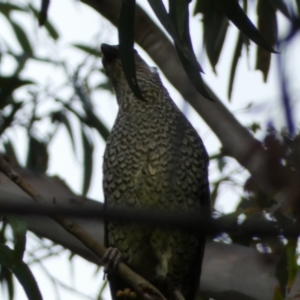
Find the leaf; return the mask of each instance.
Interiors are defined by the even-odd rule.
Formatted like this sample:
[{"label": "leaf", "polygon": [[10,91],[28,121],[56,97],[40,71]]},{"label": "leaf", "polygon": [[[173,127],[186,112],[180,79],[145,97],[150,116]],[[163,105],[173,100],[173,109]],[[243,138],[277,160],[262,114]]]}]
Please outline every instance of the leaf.
[{"label": "leaf", "polygon": [[4,14],[8,19],[10,12],[14,10],[19,11],[24,11],[25,13],[26,9],[18,5],[4,2],[0,2],[0,13]]},{"label": "leaf", "polygon": [[104,280],[100,287],[100,290],[98,294],[97,299],[98,300],[104,299],[103,295],[106,288],[108,284],[108,280]]},{"label": "leaf", "polygon": [[184,0],[171,0],[173,1],[169,1],[169,11],[170,19],[172,20],[181,40],[183,40],[185,34],[186,28],[186,20],[187,16],[186,16],[188,8],[188,1]]},{"label": "leaf", "polygon": [[280,287],[279,285],[276,285],[273,296],[273,300],[284,300],[284,298],[281,292]]},{"label": "leaf", "polygon": [[217,161],[219,171],[222,172],[224,168],[225,167],[227,162],[224,157],[225,156],[222,156],[218,158]]},{"label": "leaf", "polygon": [[97,129],[99,133],[103,138],[105,140],[107,139],[109,131],[108,130],[104,124],[98,118],[94,113],[92,102],[86,88],[77,81],[77,82],[74,83],[75,94],[76,93],[83,104],[83,108],[86,114],[86,118],[82,118],[78,113],[73,110],[70,106],[66,105],[66,107],[76,115],[80,120],[88,125]]},{"label": "leaf", "polygon": [[89,189],[91,181],[93,169],[93,152],[94,148],[93,144],[91,140],[87,134],[85,129],[84,128],[83,123],[81,127],[81,132],[83,144],[83,151],[84,171],[83,176],[84,174],[83,180],[82,195],[86,195]]},{"label": "leaf", "polygon": [[297,9],[298,11],[298,16],[300,13],[300,0],[296,0]]},{"label": "leaf", "polygon": [[109,130],[107,128],[103,123],[93,112],[94,111],[85,108],[85,110],[87,117],[84,117],[80,115],[77,111],[72,108],[69,104],[63,103],[63,104],[65,107],[67,109],[75,115],[79,120],[87,125],[96,129],[100,135],[105,140],[107,139],[109,134]]},{"label": "leaf", "polygon": [[285,0],[268,0],[271,5],[273,6],[275,10],[279,10],[283,15],[289,19],[291,18],[289,17],[291,17],[287,6],[285,2],[283,1]]},{"label": "leaf", "polygon": [[113,93],[113,91],[111,83],[109,80],[107,80],[103,82],[104,81],[102,81],[95,85],[92,89],[94,90],[99,89],[103,89],[108,91],[112,93]]},{"label": "leaf", "polygon": [[288,291],[291,289],[295,281],[298,269],[297,260],[297,256],[296,252],[297,246],[297,238],[290,238],[286,246],[287,265],[288,271],[288,280],[287,285]]},{"label": "leaf", "polygon": [[42,0],[41,5],[41,7],[39,19],[39,25],[41,26],[45,24],[47,20],[47,14],[50,1],[51,0]]},{"label": "leaf", "polygon": [[179,50],[180,49],[176,48],[178,55],[187,74],[189,78],[193,84],[196,89],[201,95],[210,100],[213,100],[211,96],[209,95],[207,91],[204,83],[199,71],[196,71],[194,65],[191,64],[187,59]]},{"label": "leaf", "polygon": [[[56,40],[59,38],[59,34],[57,30],[52,23],[48,20],[46,16],[42,16],[40,13],[33,5],[29,4],[28,6],[35,16],[39,21],[40,26],[43,25],[48,32],[51,37],[55,40]],[[44,18],[44,17],[46,17],[45,21]],[[42,25],[41,23],[42,21]],[[42,5],[43,7],[43,4]],[[42,9],[43,11],[43,8]],[[42,11],[41,12],[42,14]]]},{"label": "leaf", "polygon": [[220,55],[225,39],[227,33],[228,25],[228,20],[223,15],[221,16],[217,16],[211,20],[215,22],[208,22],[213,24],[207,24],[208,29],[207,27],[206,31],[204,28],[204,39],[206,48],[206,52],[207,54],[214,71],[216,74],[216,72],[215,68],[218,62]]},{"label": "leaf", "polygon": [[15,90],[22,86],[30,84],[35,84],[35,82],[28,80],[20,79],[19,77],[15,76],[10,76],[8,77],[4,76],[0,76],[0,109],[3,109],[9,102],[7,98],[10,97]]},{"label": "leaf", "polygon": [[22,27],[17,23],[11,19],[10,18],[10,22],[13,28],[17,38],[23,50],[28,56],[32,57],[33,55],[33,50],[29,40],[25,32]]},{"label": "leaf", "polygon": [[[170,17],[167,12],[163,3],[162,0],[148,0],[149,3],[152,9],[161,23],[169,34],[170,34],[174,41],[176,45],[180,50],[182,56],[186,57],[186,58],[190,63],[190,65],[193,65],[195,69],[196,70],[200,72],[204,72],[203,71],[197,60],[195,55],[192,49],[185,43],[186,41],[181,39],[177,29],[177,25],[173,23]],[[188,25],[188,14],[186,17],[186,22],[185,26],[189,26]],[[187,27],[185,31],[186,33],[188,29],[188,27]],[[189,12],[185,11],[185,15]]]},{"label": "leaf", "polygon": [[28,143],[29,143],[28,150],[26,166],[29,169],[38,172],[45,173],[48,167],[49,156],[48,151],[48,143],[43,141],[41,141],[30,135]]},{"label": "leaf", "polygon": [[[279,287],[280,292],[284,300],[286,293],[286,288],[288,280],[288,274],[287,257],[285,251],[283,251],[276,266],[275,275],[279,282],[280,288]],[[279,294],[278,291],[277,294]]]},{"label": "leaf", "polygon": [[97,57],[102,57],[102,53],[101,51],[89,46],[81,44],[73,44],[73,46],[91,55],[93,55]]},{"label": "leaf", "polygon": [[123,0],[122,3],[119,20],[118,26],[119,40],[119,50],[120,58],[125,77],[129,86],[136,97],[142,101],[146,101],[143,96],[137,81],[136,74],[135,62],[134,45],[134,34],[135,12],[135,0]]},{"label": "leaf", "polygon": [[[206,89],[200,73],[202,69],[197,60],[193,50],[189,30],[189,19],[188,2],[183,7],[183,2],[180,2],[181,8],[184,7],[184,12],[185,18],[182,17],[183,12],[178,13],[177,7],[176,10],[174,4],[170,2],[170,18],[167,13],[163,3],[161,0],[148,0],[152,8],[162,24],[174,40],[176,50],[184,68],[189,78],[198,92],[206,98],[212,100],[211,96],[209,94]],[[184,29],[182,28],[183,18],[184,20]],[[177,20],[179,14],[181,20]],[[181,37],[178,31],[179,29],[182,35]]]},{"label": "leaf", "polygon": [[22,286],[29,300],[42,300],[42,296],[40,292],[36,281],[28,266],[22,261],[22,262],[15,263],[14,251],[9,248],[8,246],[0,244],[0,264],[11,270],[18,280]]},{"label": "leaf", "polygon": [[207,55],[213,68],[213,70],[216,74],[215,66],[217,65],[223,45],[226,36],[228,25],[228,19],[224,14],[216,5],[213,1],[198,1],[194,13],[202,12],[203,18],[202,17],[203,24],[203,38],[206,50]]},{"label": "leaf", "polygon": [[15,262],[19,263],[20,262],[22,261],[24,252],[26,247],[26,234],[27,228],[26,223],[23,222],[19,217],[11,216],[6,216],[8,222],[12,228],[14,232],[14,243],[15,245],[14,250],[14,254]]},{"label": "leaf", "polygon": [[75,148],[75,144],[74,137],[72,129],[71,124],[65,113],[65,112],[58,111],[52,113],[51,118],[52,122],[54,122],[56,121],[60,123],[64,124],[68,132],[69,136],[70,137],[72,146],[74,153],[76,153]]},{"label": "leaf", "polygon": [[222,181],[218,181],[213,185],[213,189],[212,189],[210,198],[211,200],[210,199],[211,203],[211,207],[214,208],[215,206],[216,201],[218,194],[219,189],[221,182]]},{"label": "leaf", "polygon": [[15,293],[13,273],[7,268],[4,265],[3,267],[0,263],[0,277],[2,290],[4,290],[4,287],[6,287],[6,290],[8,295],[8,299],[10,300],[14,300]]},{"label": "leaf", "polygon": [[169,2],[169,10],[170,20],[176,32],[175,36],[179,36],[179,43],[176,43],[176,50],[180,52],[182,56],[186,57],[185,61],[188,61],[188,64],[197,72],[203,72],[202,68],[198,62],[195,54],[193,48],[190,35],[189,28],[189,16],[188,1],[184,0],[174,0]]},{"label": "leaf", "polygon": [[109,130],[107,128],[103,123],[94,113],[90,111],[90,112],[87,113],[88,121],[85,123],[88,125],[95,128],[103,139],[106,140],[107,140],[109,134]]},{"label": "leaf", "polygon": [[243,43],[243,37],[241,32],[239,32],[237,42],[236,44],[232,62],[230,72],[229,82],[228,89],[228,99],[230,100],[231,98],[233,86],[233,83],[235,78],[236,70],[239,59],[241,55]]},{"label": "leaf", "polygon": [[23,102],[14,102],[10,105],[12,105],[12,109],[8,116],[2,116],[2,118],[0,126],[0,137],[5,130],[11,126],[14,120],[14,117],[17,112],[23,107]]},{"label": "leaf", "polygon": [[[258,27],[260,31],[272,46],[276,43],[277,39],[277,24],[276,13],[274,9],[268,1],[263,0],[259,0],[257,6],[258,23]],[[259,47],[257,48],[256,63],[256,69],[262,71],[264,80],[266,83],[269,71],[271,59],[271,53]]]},{"label": "leaf", "polygon": [[251,21],[244,12],[236,0],[214,0],[228,18],[230,20],[235,24],[237,28],[251,40],[258,45],[269,52],[276,53],[272,46],[261,34]]},{"label": "leaf", "polygon": [[[10,158],[16,162],[18,161],[17,158],[16,153],[14,149],[14,147],[10,140],[11,139],[7,139],[7,140],[3,142],[3,145],[5,150],[5,154],[9,156]],[[1,237],[0,239],[0,244],[1,242]]]}]

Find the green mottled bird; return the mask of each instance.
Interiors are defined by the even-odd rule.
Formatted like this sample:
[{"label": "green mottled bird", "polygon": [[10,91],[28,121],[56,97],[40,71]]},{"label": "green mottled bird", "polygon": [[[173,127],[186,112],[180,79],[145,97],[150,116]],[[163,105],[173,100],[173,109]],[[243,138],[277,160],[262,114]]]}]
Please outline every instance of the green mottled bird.
[{"label": "green mottled bird", "polygon": [[[103,55],[103,65],[115,91],[119,108],[118,114],[112,130],[108,138],[104,158],[103,171],[104,175],[103,184],[106,207],[128,210],[141,209],[157,209],[178,212],[200,212],[207,211],[210,215],[209,185],[208,180],[208,156],[201,139],[190,123],[174,103],[162,83],[156,68],[149,67],[135,50],[135,61],[137,81],[144,99],[140,100],[133,93],[127,82],[121,65],[118,46],[102,44],[101,48]],[[135,271],[158,288],[168,300],[194,300],[199,285],[201,264],[204,252],[205,236],[194,232],[189,232],[184,230],[108,222],[106,226],[106,246],[116,248],[121,254],[124,262]],[[112,294],[114,300],[116,291],[126,287],[115,279],[115,283],[111,284]]]}]

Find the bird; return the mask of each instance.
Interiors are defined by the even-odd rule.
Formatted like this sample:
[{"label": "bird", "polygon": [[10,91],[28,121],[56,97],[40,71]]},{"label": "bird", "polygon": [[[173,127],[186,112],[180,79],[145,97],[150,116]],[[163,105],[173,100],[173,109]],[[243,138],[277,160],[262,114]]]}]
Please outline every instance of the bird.
[{"label": "bird", "polygon": [[[105,208],[116,208],[125,211],[132,211],[140,209],[159,210],[177,213],[204,213],[210,216],[210,199],[208,175],[208,155],[200,136],[185,116],[176,105],[161,81],[159,73],[156,67],[150,67],[134,49],[134,57],[137,82],[141,91],[143,99],[136,97],[128,84],[122,67],[119,46],[115,45],[102,44],[101,49],[103,56],[102,62],[105,72],[109,78],[116,95],[118,106],[118,113],[114,124],[106,142],[103,164],[103,187]],[[201,268],[206,238],[205,233],[193,232],[177,228],[169,228],[129,223],[120,223],[116,222],[105,222],[105,245],[111,249],[116,249],[121,256],[117,256],[132,269],[151,283],[169,300],[194,300],[199,287]],[[124,283],[114,277],[116,284],[111,283],[112,298],[116,300],[116,294],[119,289],[125,288]]]}]

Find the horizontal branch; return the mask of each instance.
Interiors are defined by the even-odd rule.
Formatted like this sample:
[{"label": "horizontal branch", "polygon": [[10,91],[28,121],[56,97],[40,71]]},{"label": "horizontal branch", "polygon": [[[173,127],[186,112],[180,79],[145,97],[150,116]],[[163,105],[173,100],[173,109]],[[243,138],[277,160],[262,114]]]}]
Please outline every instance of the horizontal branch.
[{"label": "horizontal branch", "polygon": [[58,204],[54,201],[52,205],[41,203],[20,203],[16,205],[7,201],[1,204],[0,208],[2,214],[11,214],[26,215],[47,216],[52,218],[63,217],[72,217],[88,219],[106,220],[112,222],[136,223],[141,224],[152,225],[163,227],[175,227],[190,231],[195,231],[205,233],[213,237],[215,237],[225,232],[231,234],[237,234],[252,237],[276,236],[283,235],[287,237],[300,235],[300,226],[298,222],[281,224],[280,229],[277,223],[273,222],[258,222],[247,224],[247,222],[239,224],[236,221],[229,224],[221,217],[217,219],[212,219],[208,216],[200,213],[192,213],[174,212],[150,209],[125,210],[121,209],[105,209],[103,204],[93,200],[83,207],[81,206],[71,206],[67,203],[75,200],[71,198],[62,200],[64,204]]}]

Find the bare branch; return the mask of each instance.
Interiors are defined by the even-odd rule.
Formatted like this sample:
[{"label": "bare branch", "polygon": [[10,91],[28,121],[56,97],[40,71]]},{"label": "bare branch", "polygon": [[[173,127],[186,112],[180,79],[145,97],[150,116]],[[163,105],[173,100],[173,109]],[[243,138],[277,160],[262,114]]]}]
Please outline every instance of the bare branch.
[{"label": "bare branch", "polygon": [[40,201],[40,197],[34,190],[30,185],[30,184],[23,180],[19,174],[17,174],[5,160],[0,154],[0,171],[5,174],[8,178],[21,188],[24,192],[31,196],[35,201]]}]

